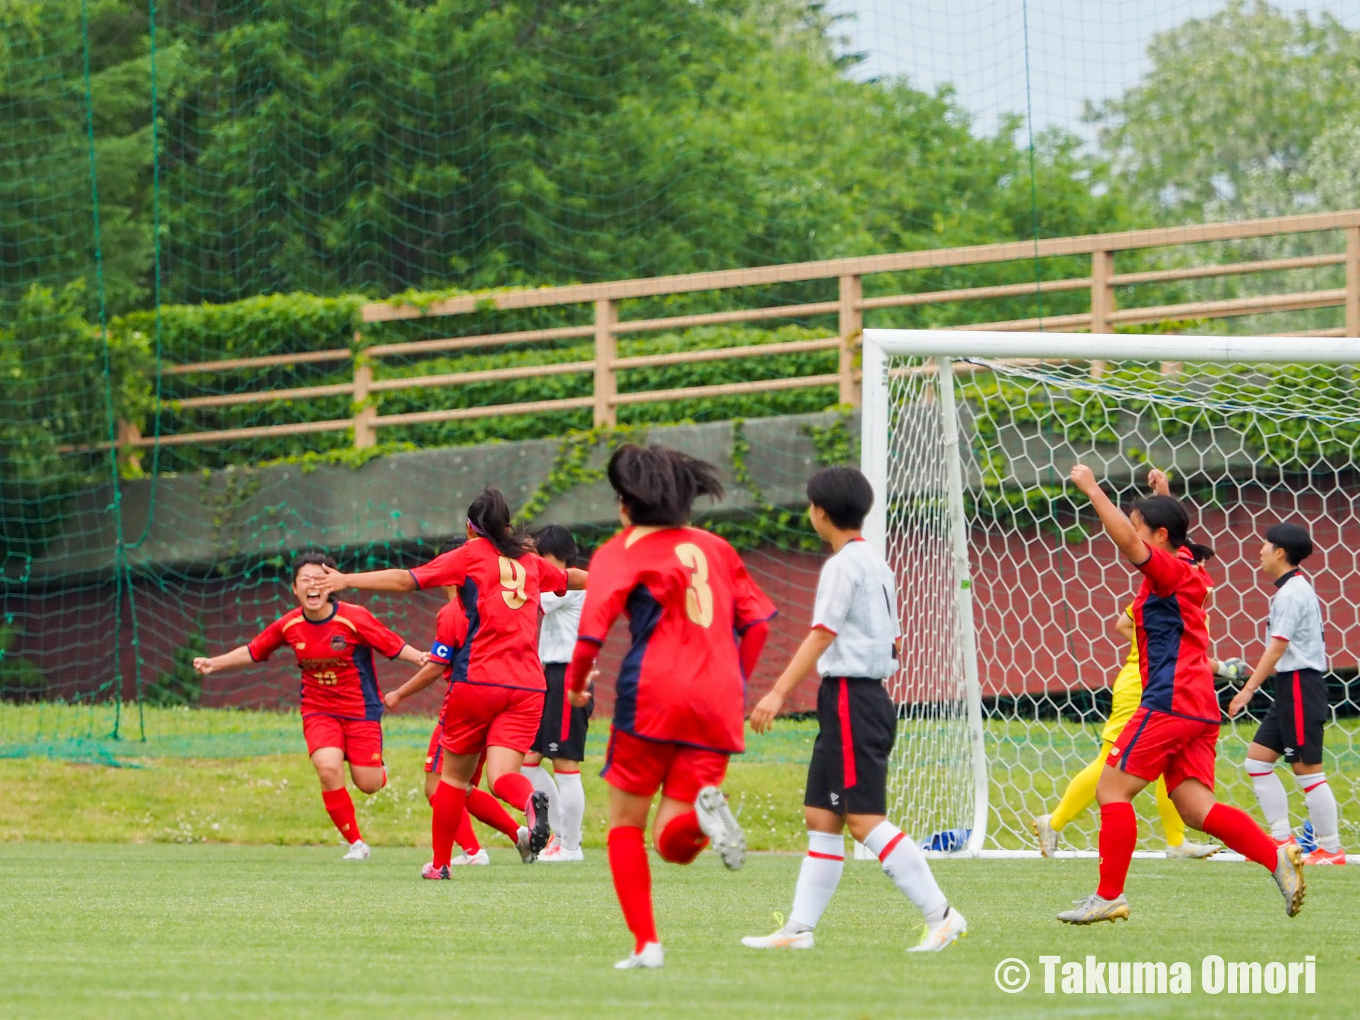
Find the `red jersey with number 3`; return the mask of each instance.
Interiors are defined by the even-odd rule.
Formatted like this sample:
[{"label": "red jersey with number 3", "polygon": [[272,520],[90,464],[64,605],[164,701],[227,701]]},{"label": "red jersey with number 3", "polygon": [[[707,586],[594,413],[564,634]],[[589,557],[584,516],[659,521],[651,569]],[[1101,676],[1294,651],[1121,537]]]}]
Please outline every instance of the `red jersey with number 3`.
[{"label": "red jersey with number 3", "polygon": [[374,667],[373,650],[395,659],[407,643],[362,606],[344,602],[335,602],[327,619],[317,622],[306,619],[299,607],[272,623],[247,646],[253,661],[263,662],[284,645],[293,647],[301,673],[300,702],[302,715],[325,714],[341,718],[374,721],[381,719],[384,707]]},{"label": "red jersey with number 3", "polygon": [[615,619],[627,614],[631,641],[617,679],[614,727],[635,736],[731,753],[744,751],[745,682],[738,655],[740,636],[748,627],[775,616],[775,606],[750,577],[734,549],[724,539],[698,528],[628,528],[600,548],[592,560],[578,637],[601,645]]},{"label": "red jersey with number 3", "polygon": [[1173,554],[1149,546],[1150,557],[1137,567],[1144,577],[1133,610],[1143,683],[1141,706],[1195,720],[1217,724],[1221,715],[1209,661],[1209,644],[1205,605],[1213,584],[1206,570],[1195,564],[1188,548]]},{"label": "red jersey with number 3", "polygon": [[555,567],[532,552],[513,559],[502,555],[490,541],[476,537],[464,545],[410,571],[419,588],[455,585],[460,588],[460,601],[467,620],[467,637],[451,661],[451,682],[546,691],[543,668],[537,652],[540,592],[549,591],[564,595],[568,582],[567,572]]}]

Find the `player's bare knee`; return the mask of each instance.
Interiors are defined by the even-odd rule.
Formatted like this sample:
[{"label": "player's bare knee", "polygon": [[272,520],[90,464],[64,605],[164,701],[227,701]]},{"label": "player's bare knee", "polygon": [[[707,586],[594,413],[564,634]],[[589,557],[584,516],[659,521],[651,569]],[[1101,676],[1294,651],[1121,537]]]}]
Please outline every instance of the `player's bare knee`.
[{"label": "player's bare knee", "polygon": [[845,825],[854,839],[863,843],[869,834],[880,824],[886,820],[886,816],[872,815],[846,814],[845,819]]},{"label": "player's bare knee", "polygon": [[344,788],[345,782],[343,765],[316,765],[316,771],[323,790],[332,790]]},{"label": "player's bare knee", "polygon": [[385,783],[381,776],[375,777],[366,776],[362,777],[355,776],[354,779],[355,786],[363,793],[369,795],[375,794],[382,789]]}]

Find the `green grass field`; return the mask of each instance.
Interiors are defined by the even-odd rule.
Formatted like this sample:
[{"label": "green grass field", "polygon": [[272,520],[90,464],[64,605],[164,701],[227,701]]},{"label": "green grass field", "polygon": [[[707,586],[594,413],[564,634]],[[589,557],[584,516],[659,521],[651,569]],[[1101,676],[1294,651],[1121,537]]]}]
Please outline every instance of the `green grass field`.
[{"label": "green grass field", "polygon": [[[1316,869],[1304,914],[1286,920],[1275,887],[1259,869],[1243,864],[1135,861],[1129,892],[1135,913],[1131,923],[1081,930],[1060,926],[1051,915],[1093,885],[1093,861],[947,861],[935,865],[940,882],[972,923],[970,936],[940,955],[905,954],[919,919],[872,862],[850,862],[813,952],[758,953],[739,946],[740,935],[770,930],[773,910],[786,910],[799,859],[790,855],[756,855],[739,874],[726,873],[710,853],[689,869],[654,864],[658,919],[668,956],[663,972],[615,972],[609,966],[629,948],[601,852],[592,852],[583,866],[522,866],[512,851],[497,851],[492,867],[462,870],[451,883],[420,882],[416,873],[425,853],[415,849],[379,850],[368,863],[343,864],[337,848],[11,844],[0,851],[0,903],[5,903],[5,959],[0,968],[0,1016],[12,1018],[325,1018],[425,1017],[678,1018],[1112,1017],[1117,1016],[1235,1017],[1268,1009],[1295,1020],[1346,1017],[1360,994],[1355,904],[1360,894],[1360,869]],[[1197,991],[1187,997],[1044,995],[1039,956],[1081,959],[1090,952],[1103,960],[1189,962]],[[1213,952],[1229,960],[1288,961],[1316,955],[1316,994],[1278,997],[1210,996],[1199,991],[1201,958]],[[1028,962],[1036,980],[1026,991],[1010,996],[995,988],[994,970],[1011,956]]]}]

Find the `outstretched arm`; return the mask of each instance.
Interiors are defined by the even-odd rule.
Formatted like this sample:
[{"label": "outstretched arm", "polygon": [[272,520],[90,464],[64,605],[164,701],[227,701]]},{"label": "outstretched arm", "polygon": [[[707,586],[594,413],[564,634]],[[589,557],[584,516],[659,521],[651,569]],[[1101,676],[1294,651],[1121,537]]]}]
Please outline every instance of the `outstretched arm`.
[{"label": "outstretched arm", "polygon": [[1130,520],[1104,493],[1090,468],[1082,464],[1077,464],[1071,470],[1071,481],[1090,501],[1107,533],[1129,562],[1135,565],[1143,565],[1151,555],[1151,550],[1136,533]]},{"label": "outstretched arm", "polygon": [[440,663],[431,661],[422,666],[419,671],[398,688],[384,696],[384,703],[388,709],[395,709],[404,700],[411,697],[427,688],[437,680],[442,673],[444,667]]},{"label": "outstretched arm", "polygon": [[204,675],[219,671],[246,667],[255,663],[248,646],[242,645],[224,654],[213,657],[196,657],[193,661],[193,667],[199,674]]},{"label": "outstretched arm", "polygon": [[317,586],[324,592],[330,594],[349,588],[362,590],[396,592],[410,592],[416,590],[417,586],[415,579],[410,571],[397,568],[351,574],[346,574],[330,568],[326,568],[326,575]]},{"label": "outstretched arm", "polygon": [[396,658],[403,662],[420,667],[424,667],[429,661],[429,653],[418,649],[408,643],[404,645],[401,651]]},{"label": "outstretched arm", "polygon": [[788,696],[815,667],[817,661],[836,638],[830,631],[818,627],[811,630],[770,692],[762,698],[751,712],[750,719],[753,730],[759,734],[768,731]]}]

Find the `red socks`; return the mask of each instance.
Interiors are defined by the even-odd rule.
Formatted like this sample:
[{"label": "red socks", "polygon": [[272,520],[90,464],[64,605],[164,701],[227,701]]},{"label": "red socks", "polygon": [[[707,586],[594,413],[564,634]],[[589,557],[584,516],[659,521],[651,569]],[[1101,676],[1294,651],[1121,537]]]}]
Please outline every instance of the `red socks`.
[{"label": "red socks", "polygon": [[520,826],[505,810],[493,796],[485,791],[477,788],[470,788],[467,792],[466,803],[468,811],[472,816],[507,836],[513,843],[517,840]]},{"label": "red socks", "polygon": [[656,845],[659,855],[668,862],[680,864],[690,864],[708,844],[708,839],[700,829],[696,813],[691,811],[674,818],[668,823],[657,837]]},{"label": "red socks", "polygon": [[503,801],[521,811],[526,810],[530,799],[535,791],[530,779],[517,772],[505,774],[499,777],[492,786],[493,793]]},{"label": "red socks", "polygon": [[435,869],[449,865],[452,855],[452,847],[459,830],[467,815],[465,808],[466,790],[441,781],[438,786],[431,802],[433,810],[431,826],[433,861]]},{"label": "red socks", "polygon": [[466,854],[475,855],[482,849],[472,824],[470,812],[464,810],[460,823],[455,835],[455,840]]},{"label": "red socks", "polygon": [[353,803],[347,789],[341,788],[336,790],[322,791],[322,797],[326,810],[332,821],[345,839],[351,844],[360,840],[361,836],[355,814]]},{"label": "red socks", "polygon": [[1106,900],[1115,899],[1123,893],[1126,879],[1137,839],[1137,822],[1132,804],[1127,802],[1115,802],[1101,806],[1101,821],[1099,833],[1099,883],[1096,894]]},{"label": "red socks", "polygon": [[1258,863],[1273,873],[1277,862],[1277,846],[1245,811],[1217,802],[1204,817],[1203,831],[1254,862]]},{"label": "red socks", "polygon": [[642,828],[635,827],[618,827],[610,830],[608,836],[608,855],[614,886],[627,926],[635,939],[635,951],[640,952],[647,943],[659,941],[656,931],[651,896],[650,871]]}]

